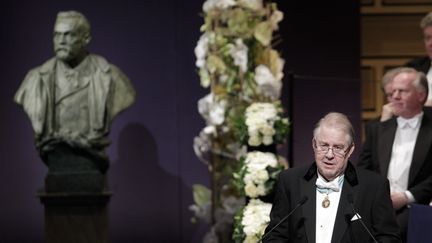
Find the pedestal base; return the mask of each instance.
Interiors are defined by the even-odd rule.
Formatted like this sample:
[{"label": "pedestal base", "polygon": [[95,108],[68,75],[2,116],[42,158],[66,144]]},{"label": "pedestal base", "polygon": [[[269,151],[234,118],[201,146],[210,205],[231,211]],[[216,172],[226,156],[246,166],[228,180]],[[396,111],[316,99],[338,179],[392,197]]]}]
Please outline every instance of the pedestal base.
[{"label": "pedestal base", "polygon": [[53,193],[39,192],[38,196],[45,207],[45,243],[108,243],[108,220],[107,205],[112,194],[111,192],[91,193]]}]

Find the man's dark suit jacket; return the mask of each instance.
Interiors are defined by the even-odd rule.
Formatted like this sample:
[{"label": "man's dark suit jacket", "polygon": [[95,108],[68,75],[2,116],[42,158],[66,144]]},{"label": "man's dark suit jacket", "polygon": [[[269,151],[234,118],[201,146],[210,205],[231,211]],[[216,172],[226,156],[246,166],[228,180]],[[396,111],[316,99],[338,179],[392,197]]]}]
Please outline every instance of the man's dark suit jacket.
[{"label": "man's dark suit jacket", "polygon": [[431,65],[431,60],[429,57],[425,56],[425,57],[418,58],[411,60],[405,64],[405,66],[410,67],[411,67],[426,74],[427,74]]},{"label": "man's dark suit jacket", "polygon": [[[378,242],[385,243],[400,242],[399,231],[389,195],[389,185],[386,179],[372,172],[366,170],[354,168],[349,162],[345,172],[345,178],[341,194],[332,237],[332,243],[357,243],[373,242],[368,233],[359,220],[350,221],[354,217],[354,213],[348,199],[348,194],[352,196],[354,202],[353,207],[361,217],[365,224],[372,233]],[[263,242],[315,243],[316,211],[316,190],[317,168],[315,163],[311,166],[305,166],[289,169],[281,173],[277,185],[277,190],[271,213],[271,221],[266,230],[267,232],[272,228],[297,205],[305,195],[308,199],[305,204],[297,209],[288,219],[281,224],[265,238]]]}]

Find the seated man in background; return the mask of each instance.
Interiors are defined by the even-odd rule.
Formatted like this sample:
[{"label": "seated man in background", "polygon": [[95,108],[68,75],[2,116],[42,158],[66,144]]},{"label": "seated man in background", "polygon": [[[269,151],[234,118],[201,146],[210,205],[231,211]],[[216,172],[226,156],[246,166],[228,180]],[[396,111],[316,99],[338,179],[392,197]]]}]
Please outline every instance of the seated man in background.
[{"label": "seated man in background", "polygon": [[375,171],[388,178],[390,182],[391,199],[402,234],[402,241],[406,240],[408,217],[407,204],[415,202],[427,205],[432,197],[432,118],[429,113],[422,111],[428,95],[428,85],[425,75],[412,68],[400,67],[389,71],[391,79],[392,95],[391,100],[394,117],[388,120],[369,127],[366,131],[366,136],[362,151],[359,156],[358,166]]}]

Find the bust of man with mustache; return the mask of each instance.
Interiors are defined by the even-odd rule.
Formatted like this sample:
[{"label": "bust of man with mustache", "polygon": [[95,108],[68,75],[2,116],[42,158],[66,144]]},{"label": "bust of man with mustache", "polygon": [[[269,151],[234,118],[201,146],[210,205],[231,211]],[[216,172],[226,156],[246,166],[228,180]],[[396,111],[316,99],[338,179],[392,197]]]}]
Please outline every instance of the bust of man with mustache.
[{"label": "bust of man with mustache", "polygon": [[103,57],[89,53],[87,47],[91,39],[91,28],[88,20],[84,15],[76,11],[58,12],[53,34],[53,43],[55,56],[41,65],[29,71],[15,95],[15,102],[21,105],[31,122],[35,135],[35,142],[42,159],[48,166],[50,170],[47,179],[54,173],[74,170],[75,167],[83,171],[96,171],[104,176],[109,164],[105,149],[109,144],[108,135],[111,123],[114,117],[133,103],[135,98],[135,91],[129,79],[115,66],[111,64]]}]

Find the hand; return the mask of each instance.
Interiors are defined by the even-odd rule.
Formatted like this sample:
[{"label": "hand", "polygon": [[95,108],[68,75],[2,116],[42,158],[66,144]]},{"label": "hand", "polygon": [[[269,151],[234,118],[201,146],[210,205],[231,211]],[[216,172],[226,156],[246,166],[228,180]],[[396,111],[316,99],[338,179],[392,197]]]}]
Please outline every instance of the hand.
[{"label": "hand", "polygon": [[392,103],[388,103],[383,106],[383,107],[380,121],[382,122],[387,120],[393,117],[394,113],[393,112],[393,107]]},{"label": "hand", "polygon": [[400,209],[406,205],[408,204],[408,199],[405,194],[404,192],[393,192],[395,193],[391,193],[391,198],[393,206],[394,209],[396,210]]}]

